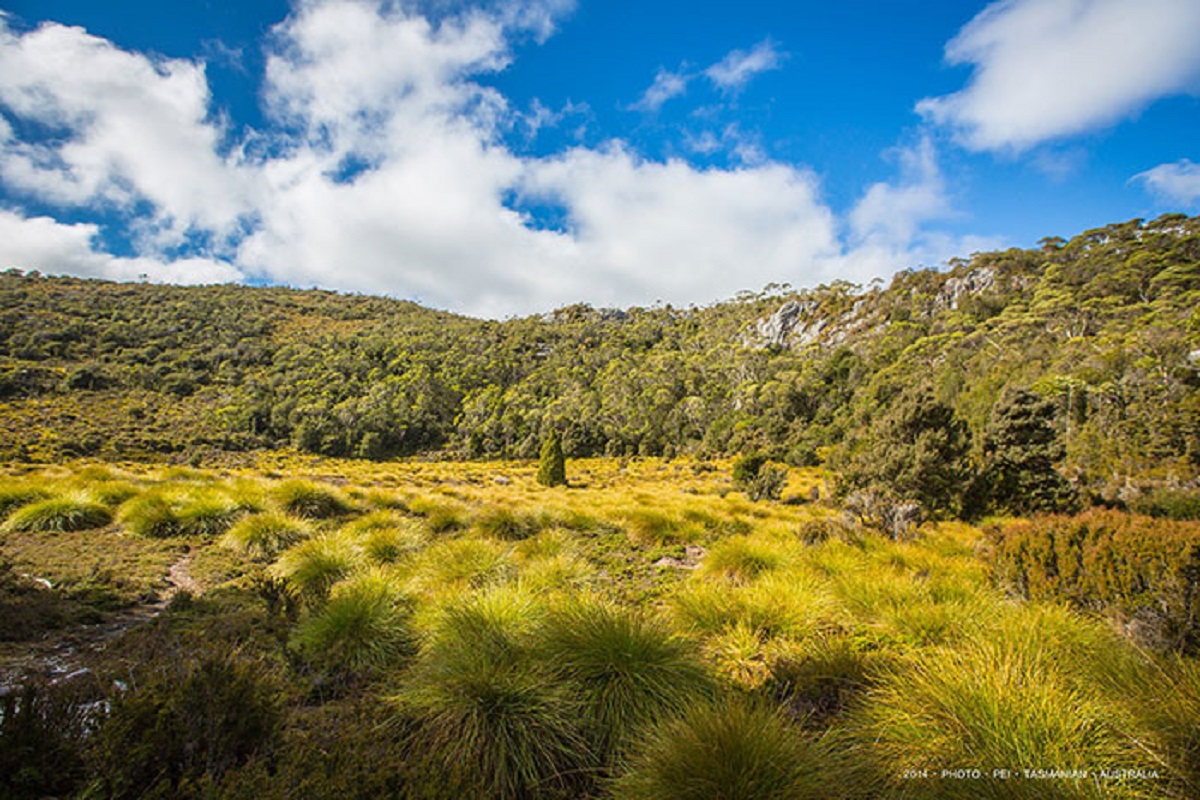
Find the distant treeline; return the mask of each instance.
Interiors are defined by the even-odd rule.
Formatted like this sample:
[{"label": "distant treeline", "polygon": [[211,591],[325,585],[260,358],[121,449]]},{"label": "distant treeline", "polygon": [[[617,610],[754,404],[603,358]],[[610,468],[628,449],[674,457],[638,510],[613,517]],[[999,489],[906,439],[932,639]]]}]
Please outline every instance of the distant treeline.
[{"label": "distant treeline", "polygon": [[0,455],[35,460],[80,454],[113,457],[288,446],[324,455],[383,458],[433,451],[457,457],[535,457],[547,432],[557,430],[567,455],[712,455],[759,451],[795,464],[818,464],[852,434],[866,430],[902,390],[919,380],[964,421],[981,461],[985,426],[1004,389],[1029,389],[1054,402],[1069,478],[1111,492],[1130,476],[1189,481],[1200,465],[1200,218],[1172,215],[1148,223],[1137,220],[1022,249],[977,254],[948,270],[903,271],[884,289],[839,283],[801,292],[778,286],[705,307],[602,310],[579,304],[541,316],[495,321],[472,319],[386,298],[275,288],[122,284],[6,272],[0,278]]}]

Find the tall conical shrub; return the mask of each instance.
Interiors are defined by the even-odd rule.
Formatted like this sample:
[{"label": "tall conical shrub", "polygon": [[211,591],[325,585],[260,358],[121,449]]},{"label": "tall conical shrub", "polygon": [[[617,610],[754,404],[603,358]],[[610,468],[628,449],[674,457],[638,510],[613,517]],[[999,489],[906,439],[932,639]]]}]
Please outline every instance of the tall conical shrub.
[{"label": "tall conical shrub", "polygon": [[566,484],[565,459],[560,439],[557,433],[552,431],[543,442],[540,454],[540,460],[537,478],[539,484],[552,487]]}]

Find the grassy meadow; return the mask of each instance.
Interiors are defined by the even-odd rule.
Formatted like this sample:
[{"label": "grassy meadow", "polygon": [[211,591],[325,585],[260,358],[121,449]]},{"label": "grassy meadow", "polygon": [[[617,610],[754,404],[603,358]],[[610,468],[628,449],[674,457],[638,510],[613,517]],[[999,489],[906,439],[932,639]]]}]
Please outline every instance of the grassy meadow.
[{"label": "grassy meadow", "polygon": [[572,460],[568,487],[540,487],[533,462],[360,462],[266,454],[249,467],[207,469],[124,464],[7,467],[0,485],[0,662],[6,690],[0,709],[0,772],[12,797],[787,798],[1181,798],[1200,796],[1200,665],[1191,657],[1147,648],[1108,617],[1053,599],[1023,600],[994,579],[992,542],[981,529],[959,522],[931,522],[900,541],[856,525],[831,503],[821,470],[790,468],[780,501],[752,501],[732,486],[730,462],[648,458]]}]

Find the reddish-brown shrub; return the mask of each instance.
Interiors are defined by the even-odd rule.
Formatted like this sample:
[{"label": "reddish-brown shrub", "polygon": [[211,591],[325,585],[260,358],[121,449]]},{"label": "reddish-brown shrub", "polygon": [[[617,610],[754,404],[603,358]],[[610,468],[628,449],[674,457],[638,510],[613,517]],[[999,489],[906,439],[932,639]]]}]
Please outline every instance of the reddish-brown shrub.
[{"label": "reddish-brown shrub", "polygon": [[1006,522],[988,529],[991,572],[997,584],[1027,599],[1066,600],[1081,608],[1112,613],[1144,644],[1193,652],[1200,651],[1200,522],[1185,522],[1095,509],[1076,515],[1048,515]]}]

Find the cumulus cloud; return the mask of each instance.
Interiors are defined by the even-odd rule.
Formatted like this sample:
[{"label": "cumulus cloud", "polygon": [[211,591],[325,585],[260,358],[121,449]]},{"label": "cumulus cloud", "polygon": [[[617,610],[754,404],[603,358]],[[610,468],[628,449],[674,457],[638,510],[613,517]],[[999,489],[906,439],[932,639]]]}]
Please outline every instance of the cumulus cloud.
[{"label": "cumulus cloud", "polygon": [[149,257],[121,258],[96,249],[95,243],[100,231],[98,226],[86,223],[62,224],[49,217],[28,218],[8,210],[0,210],[0,268],[35,268],[49,274],[68,274],[76,276],[117,280],[142,280],[180,284],[204,284],[238,282],[244,278],[241,272],[230,264],[204,258],[187,258],[168,261]]},{"label": "cumulus cloud", "polygon": [[1195,47],[1196,32],[1200,30],[1200,2],[1188,0],[998,0],[974,18],[946,47],[946,60],[953,65],[971,65],[974,72],[967,86],[954,94],[921,100],[916,109],[926,118],[954,129],[967,147],[977,150],[1022,151],[1039,143],[1100,128],[1132,115],[1159,97],[1200,90],[1200,48]]},{"label": "cumulus cloud", "polygon": [[[741,156],[739,168],[700,168],[683,160],[648,161],[621,141],[544,156],[520,155],[505,143],[506,133],[536,126],[530,117],[480,80],[508,66],[516,38],[545,35],[567,4],[561,0],[497,0],[468,8],[435,0],[420,5],[356,0],[302,0],[272,34],[262,94],[272,126],[235,143],[213,115],[203,65],[128,53],[79,29],[48,25],[23,35],[0,29],[0,107],[60,132],[53,138],[25,139],[0,116],[0,178],[6,186],[76,215],[115,206],[153,236],[133,237],[134,258],[105,253],[98,223],[65,224],[51,218],[11,211],[0,212],[0,264],[107,278],[200,282],[253,279],[415,298],[430,305],[489,316],[534,312],[580,300],[609,305],[705,302],[782,279],[803,286],[840,277],[866,279],[907,266],[934,246],[923,226],[947,211],[934,158],[917,153],[897,184],[872,186],[848,220],[841,220],[822,200],[819,181],[808,168],[770,161],[751,133],[727,127],[718,140]],[[768,40],[748,52],[735,52],[706,73],[719,87],[733,92],[780,58]],[[563,224],[548,230],[529,208],[548,207]],[[225,242],[196,248],[171,243],[207,238]]]},{"label": "cumulus cloud", "polygon": [[49,23],[22,36],[14,33],[0,15],[0,103],[16,117],[60,134],[37,142],[22,142],[9,134],[0,146],[0,176],[8,185],[34,198],[67,207],[101,203],[127,208],[142,200],[154,205],[153,228],[174,244],[186,231],[200,229],[222,235],[230,234],[254,202],[254,186],[233,159],[219,155],[225,132],[209,115],[210,98],[203,65],[181,60],[154,59],[124,51],[79,29]]},{"label": "cumulus cloud", "polygon": [[1134,180],[1142,181],[1156,194],[1170,201],[1189,207],[1200,205],[1200,165],[1185,159],[1175,163],[1163,164],[1135,176]]},{"label": "cumulus cloud", "polygon": [[754,77],[760,73],[777,69],[782,65],[783,55],[772,40],[766,38],[749,50],[733,50],[722,59],[705,70],[705,75],[722,91],[738,92]]},{"label": "cumulus cloud", "polygon": [[848,215],[849,245],[842,262],[845,273],[860,281],[889,274],[902,267],[935,266],[953,257],[1000,247],[1004,244],[999,238],[974,236],[956,237],[928,227],[932,221],[951,219],[956,216],[945,179],[938,163],[937,151],[927,136],[912,146],[894,148],[893,154],[898,162],[899,176],[895,182],[880,182],[870,185]]},{"label": "cumulus cloud", "polygon": [[645,91],[640,99],[629,108],[633,110],[656,112],[669,100],[682,95],[686,92],[690,77],[681,72],[673,72],[660,68],[656,74],[654,81]]}]

